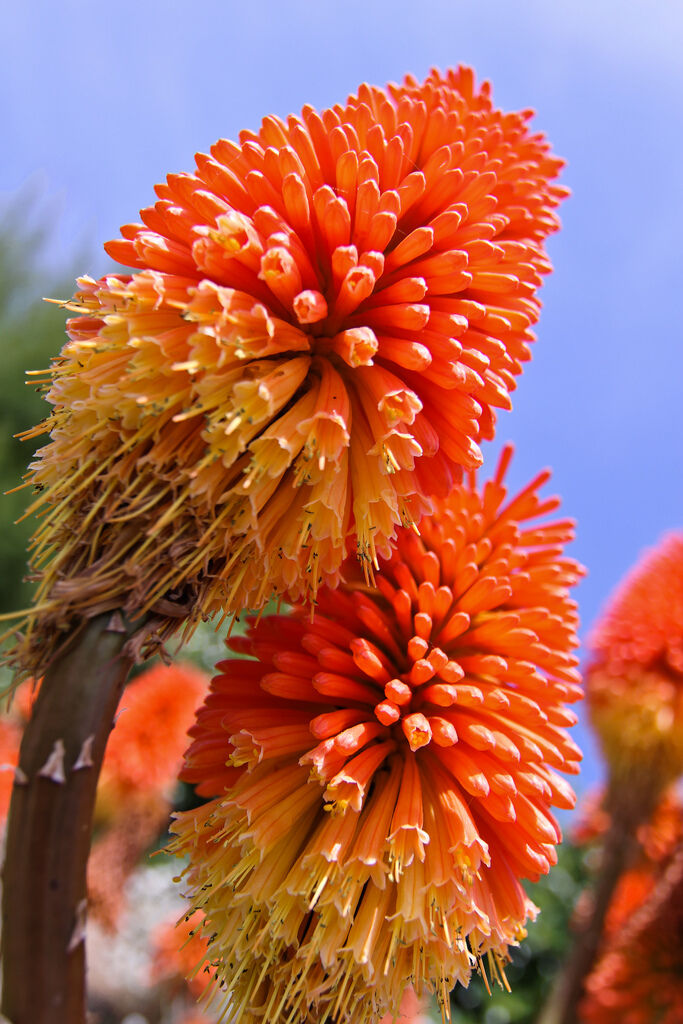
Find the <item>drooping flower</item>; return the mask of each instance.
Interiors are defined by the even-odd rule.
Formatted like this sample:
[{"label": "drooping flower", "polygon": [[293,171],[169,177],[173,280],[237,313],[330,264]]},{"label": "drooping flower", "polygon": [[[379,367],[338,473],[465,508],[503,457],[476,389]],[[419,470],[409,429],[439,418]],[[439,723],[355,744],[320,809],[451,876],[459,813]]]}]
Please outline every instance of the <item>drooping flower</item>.
[{"label": "drooping flower", "polygon": [[273,594],[314,600],[319,584],[337,585],[341,563],[354,547],[370,573],[389,552],[398,525],[419,522],[434,491],[444,495],[463,471],[481,463],[478,441],[492,437],[496,408],[507,408],[538,319],[541,276],[550,270],[543,239],[559,225],[553,211],[567,191],[553,182],[561,167],[542,135],[529,131],[530,111],[504,113],[493,106],[488,82],[477,88],[471,70],[460,68],[381,89],[364,85],[347,102],[319,113],[305,106],[300,117],[265,117],[259,132],[243,131],[238,144],[223,139],[198,160],[194,174],[172,174],[156,191],[160,199],[105,249],[132,271],[81,279],[70,308],[69,341],[49,372],[47,397],[55,411],[29,435],[51,434],[28,479],[40,493],[33,506],[43,517],[34,537],[32,563],[40,581],[35,616],[22,656],[27,663],[45,661],[52,648],[49,636],[75,616],[123,606],[134,615],[153,609],[161,618],[162,636],[179,617],[259,606]]},{"label": "drooping flower", "polygon": [[673,532],[646,554],[615,593],[593,633],[590,643],[593,654],[586,676],[586,689],[590,714],[606,755],[613,780],[614,798],[625,804],[642,804],[643,814],[648,816],[662,789],[683,772],[683,534]]},{"label": "drooping flower", "polygon": [[192,902],[204,915],[220,988],[215,992],[231,1020],[364,1022],[397,1010],[401,995],[411,983],[419,996],[432,989],[448,1017],[448,990],[486,958],[495,977],[534,909],[519,880],[538,877],[553,864],[560,833],[550,806],[572,807],[574,793],[556,771],[576,772],[581,754],[564,729],[576,719],[566,705],[581,695],[575,655],[576,610],[567,593],[582,570],[561,552],[572,533],[571,521],[533,522],[558,506],[558,498],[542,500],[537,493],[549,474],[542,473],[507,504],[504,478],[511,451],[507,447],[494,477],[478,490],[473,472],[420,523],[418,532],[399,530],[395,552],[381,562],[375,590],[359,574],[335,591],[320,588],[315,617],[305,608],[251,622],[247,635],[229,643],[243,658],[223,661],[196,722],[183,776],[213,801],[177,821],[176,852],[190,857],[186,880]]},{"label": "drooping flower", "polygon": [[585,984],[586,993],[580,1007],[580,1024],[674,1024],[683,1019],[683,846],[683,808],[680,795],[671,789],[661,800],[652,819],[640,828],[640,852],[637,862],[621,877],[609,907],[599,960]]}]

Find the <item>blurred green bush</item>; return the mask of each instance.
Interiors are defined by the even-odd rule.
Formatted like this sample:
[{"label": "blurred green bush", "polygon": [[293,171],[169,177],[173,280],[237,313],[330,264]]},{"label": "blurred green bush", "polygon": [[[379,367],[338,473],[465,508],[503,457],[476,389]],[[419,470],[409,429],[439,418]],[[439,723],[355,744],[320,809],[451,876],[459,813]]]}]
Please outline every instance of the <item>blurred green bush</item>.
[{"label": "blurred green bush", "polygon": [[58,307],[43,301],[43,296],[69,298],[73,292],[73,255],[63,274],[50,273],[41,264],[54,220],[33,188],[28,188],[0,206],[0,613],[26,607],[31,598],[32,586],[22,581],[26,571],[26,547],[34,525],[29,519],[14,525],[31,500],[29,487],[10,494],[4,493],[20,484],[35,450],[44,442],[42,438],[23,442],[14,436],[43,419],[49,412],[49,407],[25,371],[44,369],[60,351],[65,339],[65,312]]}]

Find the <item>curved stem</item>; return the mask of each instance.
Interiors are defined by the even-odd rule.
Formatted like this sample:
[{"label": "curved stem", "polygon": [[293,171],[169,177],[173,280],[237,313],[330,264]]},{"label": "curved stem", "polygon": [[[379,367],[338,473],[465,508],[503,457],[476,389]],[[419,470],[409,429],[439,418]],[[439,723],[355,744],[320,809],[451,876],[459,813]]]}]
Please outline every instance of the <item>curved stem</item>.
[{"label": "curved stem", "polygon": [[86,1024],[85,961],[86,873],[97,781],[118,702],[133,660],[125,648],[132,632],[119,613],[108,613],[82,623],[46,673],[23,738],[9,816],[3,877],[3,980],[2,1012],[14,1024]]}]

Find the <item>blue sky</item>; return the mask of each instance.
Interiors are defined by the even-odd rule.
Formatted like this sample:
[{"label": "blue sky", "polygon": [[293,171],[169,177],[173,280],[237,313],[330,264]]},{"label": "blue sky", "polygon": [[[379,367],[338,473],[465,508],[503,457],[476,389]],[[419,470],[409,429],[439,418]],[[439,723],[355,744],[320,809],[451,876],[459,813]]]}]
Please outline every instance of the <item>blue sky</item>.
[{"label": "blue sky", "polygon": [[[665,530],[683,526],[681,297],[683,218],[683,61],[683,6],[675,0],[623,3],[604,0],[424,0],[412,5],[380,0],[251,2],[124,0],[105,5],[87,0],[35,0],[30,4],[5,4],[0,15],[0,92],[5,150],[0,166],[0,201],[12,202],[30,180],[57,216],[46,257],[52,268],[79,258],[78,271],[97,273],[108,266],[100,245],[153,199],[152,186],[168,172],[193,169],[193,153],[258,122],[265,113],[286,114],[309,102],[320,108],[342,99],[364,79],[378,84],[462,62],[493,82],[495,101],[506,109],[535,107],[535,126],[549,134],[556,152],[569,160],[563,179],[574,191],[562,214],[564,230],[549,243],[556,271],[545,287],[538,346],[515,395],[515,410],[499,419],[498,438],[517,443],[512,483],[523,484],[544,465],[554,468],[554,489],[564,497],[564,510],[579,521],[574,553],[591,572],[578,593],[585,632],[621,575]],[[578,740],[590,750],[585,782],[600,770],[583,730]]]}]

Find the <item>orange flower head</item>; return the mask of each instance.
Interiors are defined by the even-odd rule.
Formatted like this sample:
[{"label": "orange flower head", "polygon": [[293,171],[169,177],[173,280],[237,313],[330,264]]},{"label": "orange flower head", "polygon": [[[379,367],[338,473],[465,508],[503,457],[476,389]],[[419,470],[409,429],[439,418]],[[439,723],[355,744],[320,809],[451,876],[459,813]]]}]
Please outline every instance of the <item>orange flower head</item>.
[{"label": "orange flower head", "polygon": [[646,554],[613,596],[591,637],[592,659],[586,677],[586,689],[592,721],[600,737],[614,780],[627,796],[637,790],[650,793],[649,801],[654,799],[668,783],[683,771],[683,533],[672,533]]},{"label": "orange flower head", "polygon": [[52,416],[29,434],[51,433],[29,475],[43,519],[34,536],[32,565],[41,577],[36,615],[20,657],[26,663],[45,661],[52,644],[45,639],[74,616],[122,606],[133,615],[154,609],[166,634],[181,617],[259,607],[274,594],[313,600],[320,584],[336,586],[342,561],[355,548],[370,577],[390,551],[399,525],[416,523],[431,508],[427,495],[447,492],[463,471],[481,464],[480,440],[493,437],[496,408],[507,409],[539,315],[538,286],[550,268],[543,241],[559,224],[553,211],[567,191],[553,182],[562,166],[542,136],[528,129],[529,111],[505,114],[493,105],[488,82],[477,88],[471,70],[460,68],[381,89],[364,85],[347,102],[318,113],[307,105],[299,117],[265,117],[259,132],[243,131],[239,143],[220,140],[190,174],[172,174],[156,189],[159,199],[105,249],[130,270],[81,281],[70,308],[69,340],[48,374]]},{"label": "orange flower head", "polygon": [[168,813],[167,804],[170,790],[177,778],[187,740],[187,732],[192,723],[195,710],[205,695],[209,677],[189,664],[159,664],[142,673],[127,686],[121,699],[115,725],[107,746],[98,787],[96,815],[101,820],[118,818],[129,813],[131,806],[157,808]]},{"label": "orange flower head", "polygon": [[412,983],[418,996],[433,989],[448,1017],[448,990],[458,981],[467,984],[473,967],[487,957],[493,975],[502,978],[501,965],[535,910],[519,882],[548,872],[560,834],[550,806],[572,807],[573,791],[555,770],[576,772],[581,754],[564,729],[576,720],[566,704],[581,697],[576,662],[576,607],[567,594],[582,570],[561,552],[573,529],[568,520],[537,524],[536,519],[559,505],[537,495],[548,474],[542,473],[508,503],[503,482],[512,449],[504,449],[496,475],[479,490],[473,471],[413,530],[400,530],[394,551],[381,561],[376,590],[358,576],[333,591],[321,587],[314,619],[305,608],[251,622],[247,635],[229,643],[243,658],[223,661],[194,727],[183,776],[213,801],[178,818],[175,851],[190,858],[186,881],[194,904],[204,914],[224,1012],[244,1022],[327,1021],[363,1023],[397,1011],[402,993]]}]

